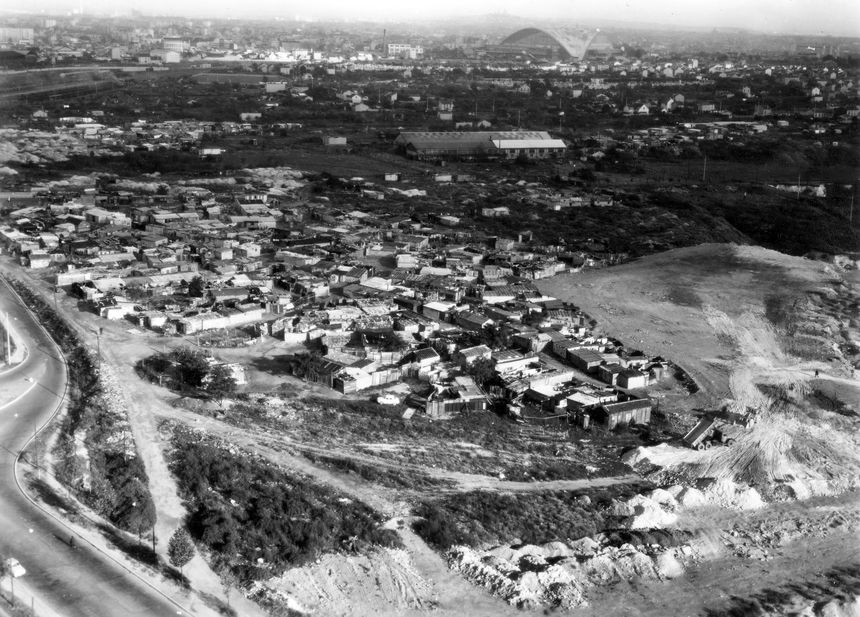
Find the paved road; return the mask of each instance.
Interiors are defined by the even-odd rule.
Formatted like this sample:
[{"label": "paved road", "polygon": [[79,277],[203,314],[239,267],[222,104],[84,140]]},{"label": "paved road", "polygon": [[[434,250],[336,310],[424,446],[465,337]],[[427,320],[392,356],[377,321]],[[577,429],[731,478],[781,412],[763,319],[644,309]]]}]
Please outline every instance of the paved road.
[{"label": "paved road", "polygon": [[15,556],[27,570],[26,580],[36,597],[37,605],[41,599],[59,613],[71,617],[101,617],[178,615],[179,608],[106,557],[80,541],[74,549],[69,544],[70,530],[38,508],[22,494],[16,481],[15,461],[18,454],[41,426],[49,420],[57,406],[66,384],[66,368],[57,348],[5,285],[0,280],[0,311],[8,311],[12,325],[24,338],[30,352],[26,361],[16,369],[0,375],[0,391],[28,378],[37,380],[37,385],[23,397],[0,411],[0,554]]}]

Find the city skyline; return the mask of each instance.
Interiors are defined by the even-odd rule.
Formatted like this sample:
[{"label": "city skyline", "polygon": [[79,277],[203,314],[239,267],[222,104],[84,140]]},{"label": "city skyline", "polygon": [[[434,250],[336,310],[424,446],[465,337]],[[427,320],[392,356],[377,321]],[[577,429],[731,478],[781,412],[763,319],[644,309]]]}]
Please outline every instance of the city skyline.
[{"label": "city skyline", "polygon": [[27,13],[66,14],[74,11],[97,15],[126,14],[133,10],[152,16],[202,17],[235,19],[280,18],[287,20],[308,20],[419,21],[459,18],[472,19],[486,15],[501,15],[535,21],[553,19],[597,25],[638,24],[661,25],[678,28],[736,28],[773,34],[808,34],[842,36],[860,36],[860,6],[847,0],[829,2],[826,10],[811,0],[782,1],[776,0],[759,0],[752,4],[736,0],[720,3],[666,1],[646,4],[622,0],[609,0],[598,5],[576,6],[568,0],[546,0],[529,7],[527,15],[522,4],[511,0],[496,2],[485,0],[463,3],[452,0],[440,0],[432,5],[395,3],[388,0],[375,0],[357,5],[339,0],[321,0],[312,5],[286,6],[273,0],[260,0],[243,4],[239,11],[234,4],[220,0],[204,3],[196,2],[176,4],[162,0],[147,3],[145,11],[131,4],[94,0],[42,0],[34,3],[14,0],[6,8],[8,13]]}]

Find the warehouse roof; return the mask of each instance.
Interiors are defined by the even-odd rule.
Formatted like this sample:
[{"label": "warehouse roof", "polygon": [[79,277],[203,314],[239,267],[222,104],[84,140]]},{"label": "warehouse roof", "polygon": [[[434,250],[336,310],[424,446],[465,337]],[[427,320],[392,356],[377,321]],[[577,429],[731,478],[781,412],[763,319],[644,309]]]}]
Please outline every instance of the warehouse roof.
[{"label": "warehouse roof", "polygon": [[488,131],[468,132],[446,131],[444,132],[401,132],[395,142],[418,150],[425,149],[448,150],[475,149],[482,147],[491,148],[495,146],[494,142],[499,140],[516,141],[554,141],[546,131]]},{"label": "warehouse roof", "polygon": [[470,131],[410,132],[401,132],[397,139],[402,142],[407,141],[421,140],[425,141],[452,140],[479,141],[506,139],[514,140],[517,139],[530,139],[547,140],[551,138],[548,132],[544,131]]},{"label": "warehouse roof", "polygon": [[538,148],[565,149],[566,145],[563,140],[557,139],[494,139],[493,144],[500,149],[533,149]]}]

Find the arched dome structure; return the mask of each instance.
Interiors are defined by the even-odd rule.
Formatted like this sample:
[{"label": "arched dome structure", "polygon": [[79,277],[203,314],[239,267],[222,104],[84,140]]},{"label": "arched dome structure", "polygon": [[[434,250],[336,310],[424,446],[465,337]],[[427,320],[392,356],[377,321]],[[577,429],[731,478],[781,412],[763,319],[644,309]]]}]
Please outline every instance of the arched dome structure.
[{"label": "arched dome structure", "polygon": [[519,30],[508,36],[495,48],[499,51],[506,50],[511,53],[524,52],[537,57],[567,60],[582,60],[588,52],[603,53],[611,51],[613,46],[610,40],[602,33],[598,31],[573,31],[565,29],[529,27]]}]

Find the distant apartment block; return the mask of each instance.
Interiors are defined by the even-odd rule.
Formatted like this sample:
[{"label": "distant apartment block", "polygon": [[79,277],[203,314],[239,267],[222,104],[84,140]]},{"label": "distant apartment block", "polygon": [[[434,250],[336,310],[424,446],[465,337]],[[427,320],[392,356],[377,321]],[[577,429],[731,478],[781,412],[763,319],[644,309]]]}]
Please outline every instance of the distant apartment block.
[{"label": "distant apartment block", "polygon": [[400,43],[389,43],[387,46],[387,56],[392,57],[415,59],[424,56],[424,49],[420,46],[414,46],[410,44]]},{"label": "distant apartment block", "polygon": [[15,45],[24,44],[31,44],[34,39],[34,28],[0,27],[0,44],[11,44]]},{"label": "distant apartment block", "polygon": [[190,50],[190,42],[186,39],[178,37],[165,37],[162,41],[162,48],[169,51],[173,51],[181,53],[186,52]]}]

